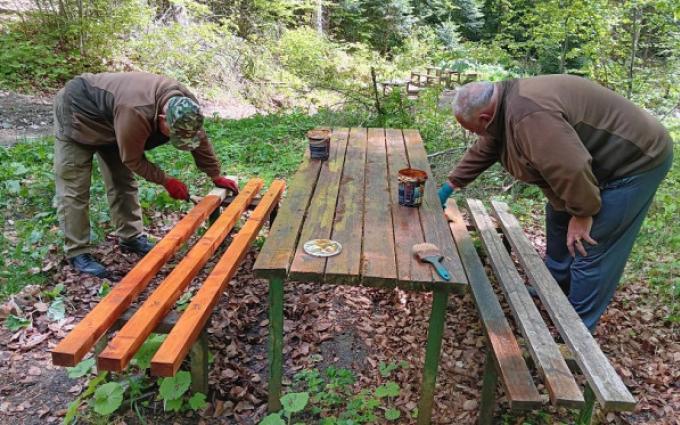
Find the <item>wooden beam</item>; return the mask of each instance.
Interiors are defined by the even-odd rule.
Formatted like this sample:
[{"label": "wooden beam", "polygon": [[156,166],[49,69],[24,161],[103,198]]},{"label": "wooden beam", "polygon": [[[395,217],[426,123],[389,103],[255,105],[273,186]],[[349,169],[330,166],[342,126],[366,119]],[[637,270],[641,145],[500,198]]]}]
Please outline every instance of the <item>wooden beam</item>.
[{"label": "wooden beam", "polygon": [[170,309],[186,287],[210,258],[234,226],[247,206],[263,185],[263,181],[259,179],[251,179],[241,191],[235,201],[229,206],[182,260],[150,296],[127,323],[110,342],[106,348],[98,357],[97,365],[100,370],[119,371],[123,370],[157,324]]},{"label": "wooden beam", "polygon": [[266,278],[287,276],[297,245],[301,227],[315,189],[321,168],[322,160],[310,160],[308,150],[302,164],[290,181],[283,201],[265,243],[256,260],[254,270],[256,276]]},{"label": "wooden beam", "polygon": [[275,180],[267,192],[261,199],[259,205],[241,229],[234,237],[230,245],[220,259],[177,323],[154,356],[151,362],[151,374],[157,376],[174,376],[207,322],[217,301],[248,251],[249,247],[258,234],[269,214],[278,203],[285,188],[285,182],[281,180]]},{"label": "wooden beam", "polygon": [[55,365],[72,367],[79,363],[87,353],[125,311],[140,292],[144,290],[153,277],[181,246],[220,204],[228,192],[224,189],[217,189],[212,191],[183,217],[175,226],[147,255],[142,258],[122,280],[115,285],[112,289],[52,351],[52,360]]},{"label": "wooden beam", "polygon": [[493,201],[492,206],[504,232],[524,269],[531,283],[536,289],[543,304],[570,350],[603,408],[607,410],[632,411],[636,405],[636,401],[612,366],[596,341],[586,327],[524,233],[518,221],[510,212],[507,204]]},{"label": "wooden beam", "polygon": [[334,129],[331,137],[330,158],[322,163],[321,170],[310,206],[309,206],[293,261],[291,265],[289,275],[290,279],[318,281],[323,277],[326,263],[326,258],[312,256],[306,253],[303,248],[305,242],[312,239],[330,238],[333,224],[338,193],[345,160],[345,155],[349,132],[349,129]]},{"label": "wooden beam", "polygon": [[474,222],[479,232],[483,245],[489,257],[493,269],[500,283],[517,325],[527,342],[527,346],[533,358],[539,372],[544,380],[553,405],[575,408],[581,408],[584,404],[584,398],[559,349],[542,318],[540,312],[534,303],[526,287],[487,212],[481,201],[474,199],[467,199],[467,203]]},{"label": "wooden beam", "polygon": [[493,357],[496,361],[496,367],[507,396],[509,404],[512,409],[531,409],[542,406],[542,401],[523,358],[521,350],[500,304],[488,279],[483,265],[477,253],[462,216],[456,205],[455,200],[451,198],[448,202],[445,212],[460,255],[473,297],[487,337],[489,349],[494,351]]},{"label": "wooden beam", "polygon": [[343,169],[332,228],[331,239],[341,241],[343,248],[339,254],[327,259],[325,273],[327,282],[339,284],[354,284],[360,279],[361,271],[363,228],[364,201],[367,136],[367,129],[351,128],[346,153],[345,165]]}]

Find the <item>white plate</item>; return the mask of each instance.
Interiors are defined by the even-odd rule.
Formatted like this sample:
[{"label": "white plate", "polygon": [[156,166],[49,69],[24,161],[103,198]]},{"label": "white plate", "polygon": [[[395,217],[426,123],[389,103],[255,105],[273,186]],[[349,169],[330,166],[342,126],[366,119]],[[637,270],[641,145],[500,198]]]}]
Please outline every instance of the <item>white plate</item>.
[{"label": "white plate", "polygon": [[314,239],[308,241],[304,243],[303,248],[306,253],[313,256],[322,257],[330,257],[341,253],[342,247],[340,243],[336,241],[328,239]]}]

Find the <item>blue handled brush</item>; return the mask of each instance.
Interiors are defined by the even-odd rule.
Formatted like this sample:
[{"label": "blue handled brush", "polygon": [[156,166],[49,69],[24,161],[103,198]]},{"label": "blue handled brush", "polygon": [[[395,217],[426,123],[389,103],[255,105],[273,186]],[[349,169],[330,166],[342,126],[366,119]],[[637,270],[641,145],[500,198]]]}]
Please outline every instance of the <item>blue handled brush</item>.
[{"label": "blue handled brush", "polygon": [[412,251],[417,258],[422,262],[427,262],[432,264],[439,275],[443,280],[449,281],[451,278],[450,274],[441,262],[444,258],[439,249],[436,245],[429,243],[420,243],[412,246]]}]

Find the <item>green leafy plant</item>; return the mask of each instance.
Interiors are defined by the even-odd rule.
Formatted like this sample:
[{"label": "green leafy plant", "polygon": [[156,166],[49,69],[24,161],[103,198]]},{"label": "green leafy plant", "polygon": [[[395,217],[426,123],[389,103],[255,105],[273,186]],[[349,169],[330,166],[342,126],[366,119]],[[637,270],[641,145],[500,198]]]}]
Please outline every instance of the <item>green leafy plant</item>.
[{"label": "green leafy plant", "polygon": [[30,319],[23,318],[12,314],[5,319],[4,326],[11,331],[14,332],[20,329],[28,327],[31,323]]}]

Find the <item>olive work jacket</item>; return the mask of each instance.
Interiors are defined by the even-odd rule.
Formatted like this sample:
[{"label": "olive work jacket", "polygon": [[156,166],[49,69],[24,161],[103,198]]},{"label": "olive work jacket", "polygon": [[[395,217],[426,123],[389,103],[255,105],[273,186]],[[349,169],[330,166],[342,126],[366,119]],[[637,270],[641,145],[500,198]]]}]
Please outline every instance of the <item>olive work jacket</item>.
[{"label": "olive work jacket", "polygon": [[[61,134],[57,134],[57,138],[64,138],[83,144],[93,146],[106,146],[117,145],[122,162],[133,172],[154,183],[163,184],[167,181],[168,177],[160,168],[146,158],[144,150],[149,150],[168,142],[169,138],[160,132],[158,124],[158,115],[163,115],[163,107],[170,98],[176,96],[185,96],[197,101],[194,95],[181,84],[170,78],[143,72],[126,72],[120,73],[82,74],[69,81],[63,89],[60,123],[61,127]],[[220,165],[212,147],[203,130],[200,146],[191,152],[197,166],[210,177],[214,178],[220,176]]]},{"label": "olive work jacket", "polygon": [[672,140],[667,130],[650,114],[614,92],[586,79],[568,75],[548,75],[496,83],[495,87],[499,94],[495,112],[486,129],[486,134],[470,147],[448,178],[455,187],[464,187],[498,160],[515,179],[539,186],[556,210],[565,211],[574,216],[594,216],[601,207],[600,187],[613,179],[642,173],[659,165],[672,153]]}]

